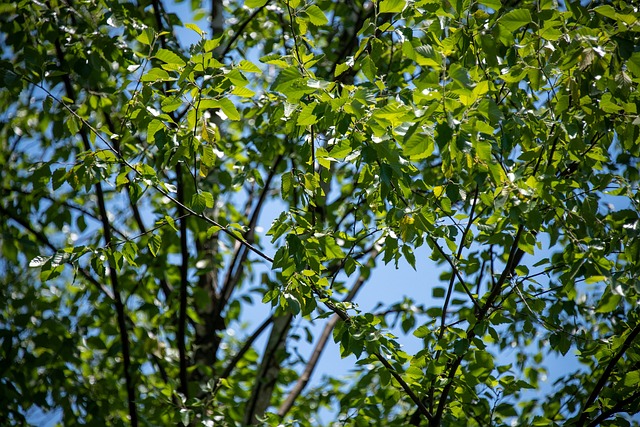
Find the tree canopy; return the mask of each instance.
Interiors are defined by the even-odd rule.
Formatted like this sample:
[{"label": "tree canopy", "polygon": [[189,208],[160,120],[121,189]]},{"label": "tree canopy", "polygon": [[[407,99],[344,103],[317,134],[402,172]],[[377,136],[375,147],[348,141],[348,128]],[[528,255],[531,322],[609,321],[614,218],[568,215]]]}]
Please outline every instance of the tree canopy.
[{"label": "tree canopy", "polygon": [[[634,416],[640,409],[640,224],[638,195],[640,143],[640,13],[633,1],[471,0],[261,0],[173,3],[168,0],[20,0],[0,3],[0,159],[1,169],[0,210],[0,424],[34,424],[34,413],[49,413],[63,425],[347,425],[362,426],[640,425]],[[356,302],[383,263],[439,273],[437,281],[428,276],[400,301],[379,294],[380,310],[364,311]],[[311,377],[329,342],[350,366],[351,374]],[[554,384],[543,387],[550,357],[572,356]],[[258,305],[272,308],[247,329],[246,317]],[[418,352],[401,346],[409,334],[421,340]],[[268,229],[260,230],[264,213],[276,214]],[[196,42],[188,46],[177,32],[189,31]],[[306,341],[313,350],[300,353],[297,343]],[[190,22],[176,7],[192,12]]]}]

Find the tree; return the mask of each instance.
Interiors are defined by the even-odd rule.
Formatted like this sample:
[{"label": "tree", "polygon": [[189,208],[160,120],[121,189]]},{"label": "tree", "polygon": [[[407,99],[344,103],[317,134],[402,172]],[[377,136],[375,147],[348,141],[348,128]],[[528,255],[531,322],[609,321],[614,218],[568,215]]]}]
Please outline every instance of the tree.
[{"label": "tree", "polygon": [[[0,306],[2,424],[26,425],[35,407],[58,415],[64,425],[319,425],[319,415],[345,425],[636,425],[640,396],[640,287],[639,154],[640,15],[632,2],[477,1],[389,0],[358,2],[249,0],[190,4],[197,15],[210,6],[210,28],[182,22],[171,2],[149,1],[48,0],[0,5],[2,121],[0,126],[2,279]],[[365,312],[352,302],[383,262],[442,271],[439,282],[426,283],[436,302],[417,293],[395,303],[382,297],[381,312]],[[354,371],[353,378],[327,376],[308,386],[324,348],[333,339]],[[545,393],[539,392],[549,356],[573,354],[577,362]],[[269,304],[272,313],[239,337],[226,332],[253,308],[251,304]],[[295,341],[304,339],[292,324],[301,323],[315,349],[306,355],[292,351]],[[421,338],[422,348],[411,355],[400,348],[405,333]],[[184,25],[199,41],[185,49],[175,32]],[[263,211],[278,212],[266,235],[258,230]],[[313,337],[310,324],[324,328]]]}]

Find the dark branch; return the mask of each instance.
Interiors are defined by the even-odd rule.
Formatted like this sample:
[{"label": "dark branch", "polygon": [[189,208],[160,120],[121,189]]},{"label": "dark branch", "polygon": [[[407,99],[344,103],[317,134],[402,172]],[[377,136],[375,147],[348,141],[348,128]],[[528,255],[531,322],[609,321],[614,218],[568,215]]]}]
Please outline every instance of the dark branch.
[{"label": "dark branch", "polygon": [[590,408],[594,403],[610,377],[617,363],[629,348],[637,336],[640,332],[640,324],[638,324],[629,334],[618,351],[609,362],[606,367],[588,398],[582,409],[578,421],[574,424],[579,425],[583,425],[587,422],[588,413],[585,411]]},{"label": "dark branch", "polygon": [[[122,351],[124,375],[126,385],[129,414],[130,420],[132,427],[137,427],[138,423],[137,409],[135,404],[136,398],[135,387],[131,373],[131,365],[130,344],[127,330],[125,310],[120,293],[118,276],[113,267],[113,274],[109,274],[113,294],[118,326],[122,347]],[[94,187],[95,188],[103,231],[104,238],[106,245],[111,245],[113,241],[110,224],[108,219],[103,190],[100,182],[97,182]],[[66,92],[68,98],[75,102],[76,96],[69,74],[64,74],[62,77]],[[54,41],[56,56],[62,70],[67,69],[63,50],[58,39]],[[82,140],[84,149],[87,151],[91,150],[90,140],[83,126],[79,132]],[[109,256],[108,264],[112,265],[113,258]],[[51,4],[47,5],[51,10]]]}]

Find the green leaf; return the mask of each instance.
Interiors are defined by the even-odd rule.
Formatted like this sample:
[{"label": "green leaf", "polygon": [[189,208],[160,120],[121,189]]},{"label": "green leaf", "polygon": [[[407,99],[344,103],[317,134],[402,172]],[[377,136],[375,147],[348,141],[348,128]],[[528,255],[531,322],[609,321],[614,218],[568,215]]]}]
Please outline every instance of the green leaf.
[{"label": "green leaf", "polygon": [[330,82],[319,80],[313,79],[309,79],[307,82],[307,86],[312,88],[321,89],[327,89],[331,84]]},{"label": "green leaf", "polygon": [[420,160],[428,157],[433,153],[435,146],[434,141],[426,134],[419,131],[419,124],[414,124],[405,135],[403,145],[403,155],[412,159],[413,160]]},{"label": "green leaf", "polygon": [[269,0],[245,0],[245,2],[244,3],[246,7],[251,8],[256,8],[265,6]]},{"label": "green leaf", "polygon": [[532,19],[529,10],[525,9],[514,9],[501,17],[498,22],[503,27],[510,32],[514,32],[526,25],[531,23]]},{"label": "green leaf", "polygon": [[469,341],[466,339],[460,339],[455,341],[453,348],[453,353],[458,356],[462,356],[466,354],[469,349]]},{"label": "green leaf", "polygon": [[337,77],[344,73],[344,72],[350,68],[350,66],[346,63],[340,63],[335,67],[334,76],[335,77]]},{"label": "green leaf", "polygon": [[200,36],[203,36],[204,32],[195,24],[191,23],[186,23],[184,26],[189,29],[190,29],[195,32]]},{"label": "green leaf", "polygon": [[568,338],[567,334],[563,332],[559,332],[557,333],[553,333],[550,337],[549,342],[552,348],[558,351],[563,355],[567,354],[571,347],[571,342]]},{"label": "green leaf", "polygon": [[203,153],[201,159],[202,163],[207,167],[210,168],[214,166],[217,157],[214,153],[213,147],[209,144],[203,146]]},{"label": "green leaf", "polygon": [[251,62],[247,60],[241,60],[238,67],[240,70],[251,73],[262,73],[261,69]]},{"label": "green leaf", "polygon": [[480,4],[494,10],[494,11],[498,11],[500,10],[502,6],[502,2],[499,0],[479,0],[479,4]]},{"label": "green leaf", "polygon": [[206,40],[205,39],[204,46],[204,52],[212,52],[219,46],[222,39],[221,37],[215,37],[217,38]]},{"label": "green leaf", "polygon": [[622,299],[621,295],[613,294],[607,291],[602,298],[596,310],[597,313],[610,313],[617,309]]},{"label": "green leaf", "polygon": [[308,126],[317,123],[318,119],[313,113],[314,110],[317,104],[311,103],[304,106],[299,114],[297,122],[298,126]]},{"label": "green leaf", "polygon": [[49,256],[35,256],[29,263],[29,267],[33,268],[37,268],[41,267],[50,261],[51,257]]},{"label": "green leaf", "polygon": [[427,325],[423,325],[419,327],[413,332],[414,336],[418,338],[423,338],[427,337],[431,335],[431,331]]},{"label": "green leaf", "polygon": [[130,242],[125,242],[122,249],[122,253],[129,264],[133,266],[137,266],[136,261],[136,257],[138,252],[138,248],[137,245],[132,242],[128,241]]},{"label": "green leaf", "polygon": [[179,97],[171,96],[163,99],[161,104],[161,108],[163,112],[169,113],[175,111],[183,105],[183,100]]},{"label": "green leaf", "polygon": [[283,295],[283,299],[286,303],[286,308],[295,315],[295,314],[299,314],[301,309],[300,303],[297,298],[293,295],[289,293],[284,293]]},{"label": "green leaf", "polygon": [[191,204],[191,208],[195,213],[201,214],[205,209],[209,208],[209,209],[213,208],[213,197],[211,193],[205,192],[200,192],[192,196]]},{"label": "green leaf", "polygon": [[416,261],[415,256],[410,246],[406,245],[403,245],[401,249],[407,263],[415,270],[416,270]]},{"label": "green leaf", "polygon": [[640,370],[635,370],[630,372],[629,372],[624,376],[623,383],[625,387],[632,387],[637,389],[640,384]]},{"label": "green leaf", "polygon": [[442,59],[438,53],[434,50],[433,46],[429,45],[422,45],[414,48],[414,52],[416,53],[416,60],[419,65],[429,66],[436,67],[440,67]]},{"label": "green leaf", "polygon": [[184,60],[179,56],[173,52],[169,50],[161,48],[158,51],[155,56],[158,59],[166,63],[171,64],[176,64],[180,66],[184,66],[186,64]]},{"label": "green leaf", "polygon": [[154,257],[156,257],[161,247],[162,241],[161,235],[158,233],[154,233],[149,240],[147,246]]},{"label": "green leaf", "polygon": [[492,147],[490,143],[486,141],[477,141],[474,145],[473,143],[478,158],[486,162],[490,162],[493,160],[492,153]]},{"label": "green leaf", "polygon": [[239,112],[231,100],[226,98],[224,98],[220,100],[219,99],[218,104],[224,114],[230,119],[235,121],[240,119],[241,117]]},{"label": "green leaf", "polygon": [[192,412],[189,410],[181,407],[180,412],[180,418],[183,425],[189,425],[190,423]]},{"label": "green leaf", "polygon": [[635,52],[628,59],[626,64],[629,70],[636,78],[640,78],[640,52]]},{"label": "green leaf", "polygon": [[604,16],[612,19],[616,19],[616,12],[614,8],[612,6],[608,5],[602,5],[594,8],[593,10],[597,13]]},{"label": "green leaf", "polygon": [[406,0],[382,0],[379,4],[379,13],[399,13],[403,11],[406,6]]},{"label": "green leaf", "polygon": [[366,56],[363,60],[362,63],[361,68],[365,76],[370,82],[374,82],[376,78],[377,72],[377,68],[370,56]]},{"label": "green leaf", "polygon": [[150,29],[145,29],[137,36],[136,40],[145,45],[150,46],[151,46],[154,41],[155,37],[153,31]]},{"label": "green leaf", "polygon": [[282,198],[285,199],[291,195],[292,186],[292,182],[293,180],[291,172],[286,172],[282,174],[281,179],[281,190]]},{"label": "green leaf", "polygon": [[141,81],[144,82],[167,81],[171,80],[175,80],[175,78],[170,77],[168,73],[164,70],[160,68],[152,68],[146,73],[142,76]]},{"label": "green leaf", "polygon": [[436,298],[443,298],[445,295],[445,289],[442,287],[434,287],[433,290],[433,297]]},{"label": "green leaf", "polygon": [[318,26],[324,25],[328,23],[328,20],[325,15],[319,7],[315,5],[311,5],[305,11],[311,23]]},{"label": "green leaf", "polygon": [[69,116],[65,122],[70,134],[75,136],[78,132],[80,128],[80,126],[76,117],[74,116]]}]

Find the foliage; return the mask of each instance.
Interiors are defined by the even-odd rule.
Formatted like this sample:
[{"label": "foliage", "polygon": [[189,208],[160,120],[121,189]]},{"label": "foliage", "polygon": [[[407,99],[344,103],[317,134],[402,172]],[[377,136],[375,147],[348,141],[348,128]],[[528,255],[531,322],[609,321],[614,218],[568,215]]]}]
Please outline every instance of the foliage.
[{"label": "foliage", "polygon": [[[0,307],[2,424],[26,424],[34,408],[59,414],[64,425],[240,425],[318,425],[330,416],[340,425],[637,425],[640,375],[640,281],[639,154],[640,15],[632,2],[476,1],[393,0],[367,1],[246,0],[189,5],[198,15],[210,9],[211,28],[181,22],[173,4],[150,1],[19,1],[0,4],[2,119],[0,123],[2,281]],[[440,283],[424,283],[434,299],[419,292],[395,303],[381,294],[382,312],[366,312],[350,301],[376,274],[376,265],[405,263],[421,271],[441,270]],[[353,370],[353,377],[326,377],[306,387],[324,348],[333,339]],[[576,361],[545,394],[540,391],[548,357],[571,355]],[[273,312],[240,338],[227,332],[244,324],[253,304],[270,304]],[[316,346],[310,354],[296,353],[293,322],[325,328],[307,339]],[[411,355],[401,348],[404,333],[420,338],[423,347]],[[262,212],[278,212],[266,236],[258,229]],[[198,41],[186,49],[174,34],[182,26]],[[264,349],[254,344],[264,334]]]}]

